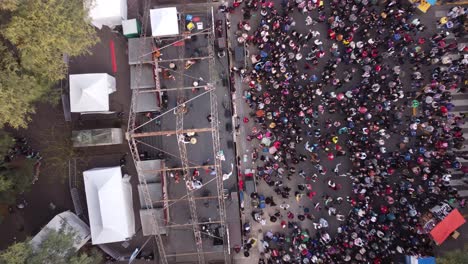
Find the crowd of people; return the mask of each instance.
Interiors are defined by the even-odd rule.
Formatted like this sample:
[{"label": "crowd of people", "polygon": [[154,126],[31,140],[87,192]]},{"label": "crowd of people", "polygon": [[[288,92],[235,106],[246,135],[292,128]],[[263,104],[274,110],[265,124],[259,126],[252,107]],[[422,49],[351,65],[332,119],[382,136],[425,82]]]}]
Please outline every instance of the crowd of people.
[{"label": "crowd of people", "polygon": [[[282,0],[279,6],[267,0],[237,0],[233,5],[222,7],[223,12],[243,12],[243,18],[237,25],[237,42],[249,48],[251,64],[245,68],[232,68],[232,74],[239,74],[244,84],[244,97],[252,113],[242,119],[245,127],[253,126],[246,139],[255,147],[252,156],[259,185],[270,185],[276,195],[266,197],[255,192],[250,195],[255,208],[250,215],[251,220],[263,225],[278,223],[281,231],[264,231],[261,240],[250,236],[252,227],[249,221],[244,223],[243,255],[249,256],[252,248],[260,248],[260,263],[386,263],[397,254],[416,255],[431,255],[433,243],[421,219],[422,215],[443,200],[454,206],[464,206],[464,201],[450,184],[451,171],[458,170],[466,174],[468,169],[460,163],[458,156],[468,157],[466,152],[453,152],[464,148],[464,139],[462,131],[465,115],[450,113],[454,106],[451,102],[452,91],[465,91],[467,85],[464,74],[468,60],[461,56],[451,56],[468,51],[455,40],[466,27],[466,8],[454,7],[443,22],[425,25],[420,21],[413,5],[404,1],[337,0],[323,2],[318,0]],[[285,201],[291,197],[300,202],[299,211],[293,211]],[[321,197],[314,190],[321,180],[327,188]],[[326,34],[315,28],[326,24]],[[438,29],[433,35],[427,33],[429,27]],[[346,194],[344,184],[353,186]],[[275,210],[268,216],[265,209]]]}]

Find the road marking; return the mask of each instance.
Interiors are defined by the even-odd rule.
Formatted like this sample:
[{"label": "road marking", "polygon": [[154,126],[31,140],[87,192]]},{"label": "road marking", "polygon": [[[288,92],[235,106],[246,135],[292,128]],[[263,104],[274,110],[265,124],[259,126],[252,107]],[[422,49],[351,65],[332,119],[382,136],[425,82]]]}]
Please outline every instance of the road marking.
[{"label": "road marking", "polygon": [[113,40],[110,40],[110,44],[109,42],[110,48],[112,64],[112,68],[114,74],[115,72],[116,74],[117,70],[116,56],[115,51],[115,44]]}]

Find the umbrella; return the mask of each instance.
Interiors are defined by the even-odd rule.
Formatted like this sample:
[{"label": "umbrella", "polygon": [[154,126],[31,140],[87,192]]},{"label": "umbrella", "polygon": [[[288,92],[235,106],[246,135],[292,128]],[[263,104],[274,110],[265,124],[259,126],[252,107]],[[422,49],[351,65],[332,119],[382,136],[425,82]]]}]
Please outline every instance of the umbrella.
[{"label": "umbrella", "polygon": [[367,108],[363,106],[359,107],[358,111],[362,114],[366,113],[367,112]]},{"label": "umbrella", "polygon": [[271,142],[271,140],[269,138],[265,137],[263,137],[261,141],[262,144],[266,146],[270,146]]},{"label": "umbrella", "polygon": [[450,29],[450,27],[451,29],[454,25],[452,21],[448,21],[445,25],[446,27]]},{"label": "umbrella", "polygon": [[439,23],[443,25],[444,24],[448,22],[448,21],[447,17],[442,17],[441,19],[440,17]]},{"label": "umbrella", "polygon": [[269,148],[269,153],[273,155],[273,154],[277,152],[277,148],[273,146]]},{"label": "umbrella", "polygon": [[258,110],[257,112],[256,110],[256,116],[259,117],[263,117],[265,114],[266,113],[262,110]]},{"label": "umbrella", "polygon": [[326,220],[322,218],[320,218],[319,222],[321,226],[325,228],[328,227],[328,223],[327,220]]}]

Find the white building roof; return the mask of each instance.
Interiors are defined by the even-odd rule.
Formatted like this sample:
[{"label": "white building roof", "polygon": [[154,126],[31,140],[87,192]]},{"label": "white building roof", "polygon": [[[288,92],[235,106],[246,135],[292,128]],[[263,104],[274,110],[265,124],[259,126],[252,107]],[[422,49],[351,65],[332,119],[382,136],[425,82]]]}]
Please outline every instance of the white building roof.
[{"label": "white building roof", "polygon": [[129,182],[129,177],[122,178],[121,167],[111,167],[109,168],[96,168],[83,172],[88,210],[91,229],[92,244],[102,244],[123,241],[131,237],[135,234],[135,223],[132,199],[132,193],[131,186]]},{"label": "white building roof", "polygon": [[156,37],[161,36],[179,35],[179,25],[178,20],[177,11],[176,7],[166,7],[168,8],[150,9],[150,16],[152,32],[152,36]]},{"label": "white building roof", "polygon": [[85,5],[89,10],[89,16],[91,19],[91,23],[96,27],[100,29],[105,25],[111,28],[122,24],[122,20],[127,20],[127,0],[85,0]]},{"label": "white building roof", "polygon": [[109,111],[109,94],[116,91],[116,83],[115,78],[105,73],[94,73],[92,74],[75,74],[69,76],[70,92],[70,108],[71,112],[100,112]]}]

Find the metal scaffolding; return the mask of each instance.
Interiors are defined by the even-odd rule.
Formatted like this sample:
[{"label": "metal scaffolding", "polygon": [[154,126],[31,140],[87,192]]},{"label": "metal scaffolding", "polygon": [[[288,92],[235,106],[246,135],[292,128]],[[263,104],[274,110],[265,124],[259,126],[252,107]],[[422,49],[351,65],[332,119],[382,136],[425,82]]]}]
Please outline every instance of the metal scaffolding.
[{"label": "metal scaffolding", "polygon": [[[160,232],[158,221],[155,220],[151,222],[154,234],[159,234],[154,237],[158,251],[161,263],[164,264],[168,264],[165,250],[163,241]],[[143,53],[144,39],[146,35],[149,16],[151,1],[149,0],[144,0],[144,7],[143,16],[139,18],[142,22],[142,32],[140,36],[141,40],[140,47],[139,47],[141,55]],[[148,206],[151,211],[153,219],[157,219],[153,206],[153,204],[148,188],[147,182],[145,177],[142,177],[143,174],[140,167],[136,166],[138,176],[140,184],[143,184],[145,204]],[[128,125],[129,129],[135,126],[136,122],[136,116],[133,110],[136,109],[138,91],[137,89],[132,92],[131,108],[129,116]],[[140,161],[140,157],[138,151],[137,145],[135,140],[130,140],[127,138],[129,145],[130,150],[135,164],[138,164]],[[143,62],[140,62],[137,66],[137,83],[141,81]],[[156,85],[156,89],[159,87]]]},{"label": "metal scaffolding", "polygon": [[[223,251],[224,263],[231,264],[226,218],[223,177],[221,160],[222,152],[220,148],[218,106],[216,93],[217,79],[214,49],[214,38],[215,40],[213,9],[206,11],[207,6],[204,6],[206,14],[211,20],[211,29],[201,32],[208,37],[209,44],[207,48],[209,56],[184,57],[183,47],[179,48],[178,57],[171,60],[162,60],[158,55],[163,48],[171,47],[171,44],[162,46],[154,44],[152,58],[155,86],[148,89],[133,89],[130,114],[129,115],[128,130],[126,135],[138,174],[140,183],[145,188],[142,188],[145,204],[149,205],[149,209],[153,209],[153,204],[163,202],[165,209],[182,200],[187,201],[190,211],[191,222],[187,224],[167,224],[163,228],[189,228],[193,229],[196,252],[192,253],[187,252],[172,254],[167,254],[165,249],[164,240],[160,232],[160,220],[153,212],[151,223],[161,263],[167,264],[170,257],[197,255],[198,263],[205,264],[205,254],[211,254],[217,252],[204,251],[203,247],[201,225],[211,223],[220,225],[219,239],[223,240]],[[180,168],[163,168],[155,170],[144,170],[139,166],[140,158],[139,146],[143,145],[141,139],[152,137],[171,136],[176,136],[180,162]],[[176,199],[170,199],[166,196],[160,201],[152,200],[145,177],[140,175],[151,173],[163,173],[180,169],[187,188],[187,194],[183,197]],[[157,93],[158,99],[162,91],[166,93],[170,91],[176,91],[177,97],[177,106],[141,124],[137,124],[137,95],[141,93]],[[212,133],[213,165],[200,165],[189,161],[188,156],[187,143],[184,138],[187,133],[197,133],[200,132]],[[184,128],[184,116],[187,110],[188,103],[204,95],[209,96],[210,103],[211,127],[205,128]],[[198,168],[214,168],[216,185],[216,196],[204,197],[195,197],[192,185],[192,178],[189,170]],[[183,83],[184,69],[183,63],[190,59],[208,60],[209,66],[209,77],[205,86],[184,87]],[[176,84],[178,88],[171,88],[161,89],[161,80],[159,76],[162,70],[176,71],[165,68],[159,64],[170,61],[176,63],[182,71],[179,77],[183,81]],[[218,204],[219,220],[199,221],[196,200],[202,199],[217,199]],[[169,113],[175,113],[175,130],[169,130],[141,131],[143,127]],[[145,0],[145,8],[142,20],[142,31],[141,38],[146,38],[147,25],[149,21],[150,0]],[[184,90],[194,88],[205,88],[204,92],[197,95],[187,96],[190,98],[184,98]],[[187,40],[187,33],[183,33],[179,36],[172,37],[172,44]],[[137,65],[137,77],[136,82],[140,82],[143,61]],[[165,39],[161,38],[154,41],[160,43]],[[185,21],[181,21],[181,28],[185,27]],[[165,137],[165,140],[172,140],[168,137]],[[141,56],[145,55],[142,49]],[[146,147],[151,144],[145,143]]]}]

